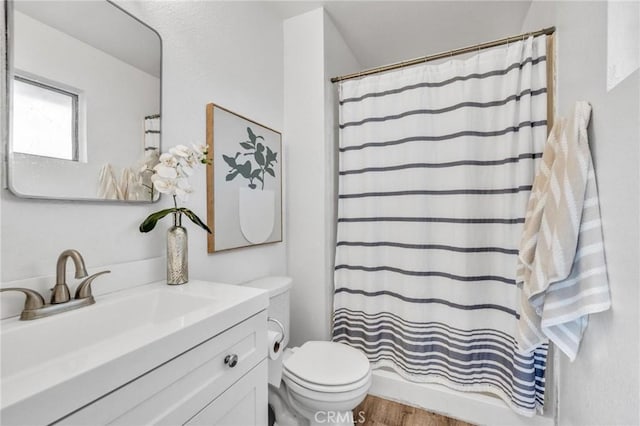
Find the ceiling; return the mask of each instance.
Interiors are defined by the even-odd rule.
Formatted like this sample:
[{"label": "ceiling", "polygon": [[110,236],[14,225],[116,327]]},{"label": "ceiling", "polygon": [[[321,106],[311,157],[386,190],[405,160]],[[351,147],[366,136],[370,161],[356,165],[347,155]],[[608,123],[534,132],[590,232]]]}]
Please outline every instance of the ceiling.
[{"label": "ceiling", "polygon": [[513,1],[335,1],[272,1],[275,11],[284,19],[309,11],[318,7],[323,6],[358,60],[363,69],[371,68],[492,40],[520,33],[523,22],[532,0]]},{"label": "ceiling", "polygon": [[[268,1],[277,15],[283,20],[320,7],[324,7],[363,69],[371,68],[474,44],[520,33],[523,22],[532,0],[500,1],[398,1],[394,0],[376,1],[335,0],[331,1]],[[72,2],[75,12],[71,14],[69,6],[61,7],[59,1],[16,1],[17,9],[121,59],[153,75],[159,75],[159,61],[153,50],[143,46],[159,44],[157,34],[107,2],[83,1]],[[89,16],[99,16],[102,21],[108,19],[109,25],[99,26]],[[113,38],[113,28],[117,28],[119,37]]]}]

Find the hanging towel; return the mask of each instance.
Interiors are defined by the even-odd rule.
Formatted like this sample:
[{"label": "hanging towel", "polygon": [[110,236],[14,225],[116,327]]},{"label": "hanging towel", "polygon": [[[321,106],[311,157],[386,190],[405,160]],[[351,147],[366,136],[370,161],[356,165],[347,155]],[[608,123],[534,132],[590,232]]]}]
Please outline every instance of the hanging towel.
[{"label": "hanging towel", "polygon": [[591,107],[586,101],[576,103],[571,120],[560,119],[553,128],[544,150],[541,164],[532,188],[520,246],[516,279],[521,289],[522,314],[519,320],[519,345],[522,350],[532,350],[550,338],[573,362],[578,351],[581,338],[587,325],[589,314],[606,310],[611,306],[603,242],[596,181],[587,136]]},{"label": "hanging towel", "polygon": [[136,175],[131,168],[124,168],[121,175],[120,182],[120,191],[123,200],[139,200],[139,190],[140,190]]},{"label": "hanging towel", "polygon": [[112,167],[111,165],[107,163],[101,169],[99,175],[98,197],[103,199],[120,200],[124,198],[120,189]]}]

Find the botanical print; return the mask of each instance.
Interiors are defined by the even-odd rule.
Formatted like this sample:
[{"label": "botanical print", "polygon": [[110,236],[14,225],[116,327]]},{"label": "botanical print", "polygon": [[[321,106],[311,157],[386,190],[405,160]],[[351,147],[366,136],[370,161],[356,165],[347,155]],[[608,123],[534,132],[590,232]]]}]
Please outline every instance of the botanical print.
[{"label": "botanical print", "polygon": [[[261,182],[261,189],[264,190],[264,186],[265,172],[275,178],[274,163],[277,163],[277,152],[273,152],[270,147],[266,147],[265,153],[265,146],[262,142],[257,142],[258,138],[264,141],[264,136],[256,136],[251,127],[247,127],[247,131],[249,140],[238,143],[246,152],[242,153],[238,152],[232,157],[222,154],[223,160],[232,168],[226,176],[226,181],[230,181],[234,179],[239,175],[248,180],[248,187],[255,190],[257,186],[254,180]],[[241,160],[248,155],[252,159],[246,160],[243,164],[238,164],[239,159]]]},{"label": "botanical print", "polygon": [[281,133],[211,103],[207,108],[207,141],[213,162],[207,169],[208,209],[207,222],[214,232],[208,239],[208,252],[212,253],[224,250],[282,241],[281,178]]}]

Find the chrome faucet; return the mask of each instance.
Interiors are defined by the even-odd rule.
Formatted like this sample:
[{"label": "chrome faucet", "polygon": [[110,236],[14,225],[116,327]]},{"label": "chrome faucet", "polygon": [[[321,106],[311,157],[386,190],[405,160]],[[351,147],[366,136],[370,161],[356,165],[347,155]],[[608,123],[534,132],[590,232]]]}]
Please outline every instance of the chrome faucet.
[{"label": "chrome faucet", "polygon": [[[109,271],[102,271],[88,276],[83,258],[77,250],[65,250],[58,256],[56,271],[56,285],[50,290],[52,291],[50,304],[45,304],[44,298],[37,292],[33,290],[25,288],[8,288],[0,289],[0,292],[7,291],[19,291],[25,294],[26,298],[24,308],[20,317],[21,320],[30,320],[50,316],[58,313],[72,310],[95,303],[91,288],[91,284],[96,277],[111,272]],[[74,300],[70,298],[70,291],[66,281],[66,263],[68,258],[71,258],[75,266],[75,278],[85,278],[77,287]]]}]

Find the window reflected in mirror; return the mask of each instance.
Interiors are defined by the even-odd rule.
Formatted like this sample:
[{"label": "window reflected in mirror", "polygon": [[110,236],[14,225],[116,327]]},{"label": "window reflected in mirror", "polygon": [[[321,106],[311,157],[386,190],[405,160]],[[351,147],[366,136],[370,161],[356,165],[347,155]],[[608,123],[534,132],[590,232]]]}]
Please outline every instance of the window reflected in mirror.
[{"label": "window reflected in mirror", "polygon": [[13,122],[14,152],[74,161],[78,161],[78,94],[72,93],[59,88],[22,77],[16,76],[14,80],[13,92],[14,98]]}]

